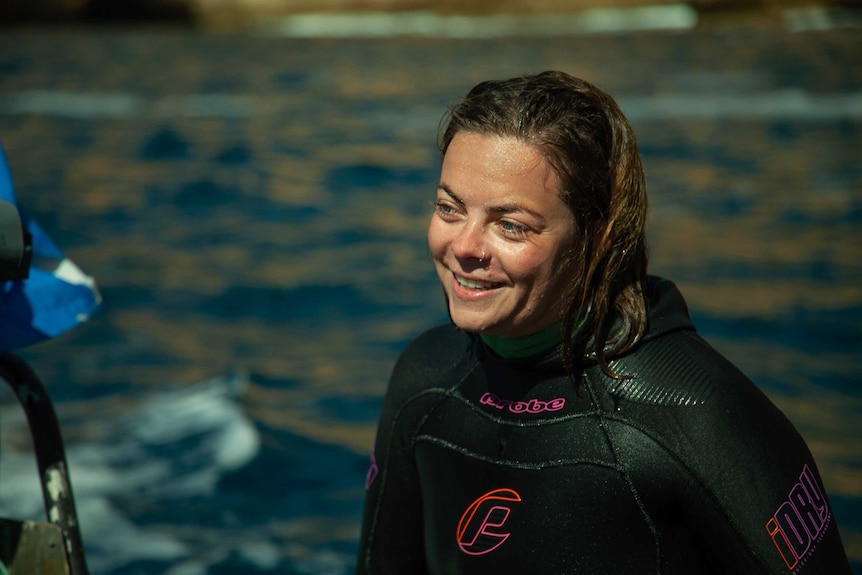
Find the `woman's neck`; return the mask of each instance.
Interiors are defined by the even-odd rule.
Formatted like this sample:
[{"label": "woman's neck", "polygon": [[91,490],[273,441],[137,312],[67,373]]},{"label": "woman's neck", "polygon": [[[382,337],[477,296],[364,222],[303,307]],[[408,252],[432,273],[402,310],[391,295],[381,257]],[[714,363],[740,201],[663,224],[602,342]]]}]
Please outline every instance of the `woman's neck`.
[{"label": "woman's neck", "polygon": [[510,337],[480,334],[480,337],[486,346],[503,358],[517,358],[528,357],[555,346],[561,342],[561,320],[537,333],[521,336]]}]

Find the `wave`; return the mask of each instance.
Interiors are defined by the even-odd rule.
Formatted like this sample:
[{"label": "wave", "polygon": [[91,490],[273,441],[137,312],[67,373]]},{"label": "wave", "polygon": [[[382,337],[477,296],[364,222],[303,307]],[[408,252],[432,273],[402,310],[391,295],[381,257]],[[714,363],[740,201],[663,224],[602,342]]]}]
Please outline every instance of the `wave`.
[{"label": "wave", "polygon": [[[94,574],[109,573],[122,566],[141,561],[183,562],[197,552],[163,524],[147,524],[134,521],[136,515],[141,516],[140,509],[212,496],[221,477],[251,461],[260,450],[260,436],[253,422],[245,415],[239,402],[246,383],[244,375],[221,376],[186,388],[155,392],[128,411],[93,414],[99,429],[67,443],[66,454],[89,565]],[[14,519],[46,521],[32,453],[5,444],[0,460],[0,515]],[[4,408],[2,421],[4,443],[9,443],[22,432],[23,416],[16,414],[11,405]],[[71,428],[78,434],[88,426],[86,421],[72,422]]]}]

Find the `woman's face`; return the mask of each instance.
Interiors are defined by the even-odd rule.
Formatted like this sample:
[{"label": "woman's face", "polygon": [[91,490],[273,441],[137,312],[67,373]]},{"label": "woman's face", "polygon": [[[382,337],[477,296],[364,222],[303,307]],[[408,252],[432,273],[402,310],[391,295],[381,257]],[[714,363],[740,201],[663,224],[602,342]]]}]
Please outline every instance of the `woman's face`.
[{"label": "woman's face", "polygon": [[461,132],[454,136],[444,157],[435,208],[428,231],[429,247],[448,301],[449,312],[454,323],[464,330],[502,336],[517,336],[535,333],[555,323],[560,317],[565,288],[573,276],[565,256],[573,247],[575,232],[574,217],[561,199],[557,177],[537,149],[515,138]]}]

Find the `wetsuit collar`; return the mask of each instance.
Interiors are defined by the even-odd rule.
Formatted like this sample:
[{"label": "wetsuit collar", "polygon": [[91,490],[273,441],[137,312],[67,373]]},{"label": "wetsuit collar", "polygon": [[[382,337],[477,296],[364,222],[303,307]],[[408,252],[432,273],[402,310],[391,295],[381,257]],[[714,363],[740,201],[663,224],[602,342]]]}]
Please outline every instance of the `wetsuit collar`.
[{"label": "wetsuit collar", "polygon": [[562,320],[539,332],[524,336],[511,337],[495,336],[480,333],[480,338],[486,346],[499,356],[508,359],[530,357],[558,345],[561,341],[561,328]]},{"label": "wetsuit collar", "polygon": [[[491,351],[485,357],[520,366],[526,369],[555,370],[562,369],[561,348],[561,327],[558,323],[538,333],[522,337],[506,338],[481,334],[479,338],[484,344],[485,351]],[[653,276],[648,276],[644,289],[648,308],[648,326],[641,343],[657,338],[667,333],[679,330],[694,330],[685,301],[676,287],[671,281]],[[584,366],[594,365],[596,361],[595,354],[587,351],[595,348],[591,339],[578,345],[579,349],[574,352],[573,357],[582,357]],[[610,334],[615,334],[624,328],[621,318],[617,318]]]}]

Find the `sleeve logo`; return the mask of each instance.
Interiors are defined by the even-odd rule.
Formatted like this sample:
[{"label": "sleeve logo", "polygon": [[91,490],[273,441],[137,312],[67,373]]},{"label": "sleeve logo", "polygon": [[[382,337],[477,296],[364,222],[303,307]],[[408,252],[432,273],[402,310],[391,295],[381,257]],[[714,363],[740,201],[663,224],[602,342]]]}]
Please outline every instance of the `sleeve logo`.
[{"label": "sleeve logo", "polygon": [[765,527],[787,567],[791,571],[805,564],[830,524],[831,517],[823,490],[819,484],[816,477],[809,467],[805,465],[797,483],[792,488],[787,499],[780,505],[774,516],[767,521]]},{"label": "sleeve logo", "polygon": [[371,486],[379,473],[379,469],[376,460],[375,452],[373,450],[370,457],[370,464],[366,474],[365,485],[366,490],[370,489]]},{"label": "sleeve logo", "polygon": [[512,489],[502,488],[487,493],[475,500],[463,513],[457,527],[457,539],[460,550],[469,555],[481,555],[491,552],[501,545],[509,538],[510,534],[502,529],[509,517],[511,510],[511,505],[521,501],[520,495]]}]

